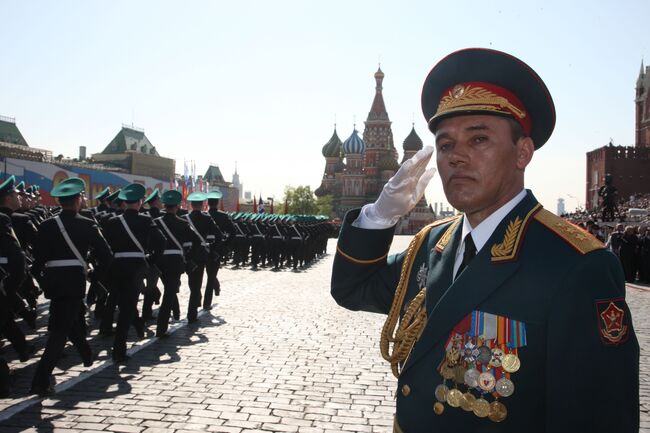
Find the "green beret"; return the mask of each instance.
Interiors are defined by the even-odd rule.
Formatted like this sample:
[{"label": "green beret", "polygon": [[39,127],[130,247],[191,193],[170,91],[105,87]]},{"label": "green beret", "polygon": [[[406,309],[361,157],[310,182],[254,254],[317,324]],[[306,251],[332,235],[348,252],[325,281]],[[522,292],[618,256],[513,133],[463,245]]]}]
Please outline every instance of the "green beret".
[{"label": "green beret", "polygon": [[207,198],[205,193],[201,192],[194,192],[188,196],[187,200],[191,202],[202,202],[206,200]]},{"label": "green beret", "polygon": [[118,198],[123,201],[130,202],[134,202],[144,198],[146,191],[145,187],[141,184],[136,183],[132,183],[121,189]]},{"label": "green beret", "polygon": [[107,201],[111,202],[115,201],[118,197],[121,190],[122,189],[119,189],[115,191],[107,196],[106,199]]},{"label": "green beret", "polygon": [[220,191],[216,190],[214,191],[208,192],[206,196],[207,196],[207,199],[220,199],[223,197],[223,193]]},{"label": "green beret", "polygon": [[50,193],[52,197],[59,198],[71,198],[76,196],[82,193],[85,189],[86,185],[83,179],[74,177],[65,179],[53,188]]},{"label": "green beret", "polygon": [[0,185],[0,196],[3,196],[11,193],[15,191],[15,176],[12,175],[3,182]]},{"label": "green beret", "polygon": [[162,194],[161,199],[162,203],[166,205],[176,206],[180,205],[180,204],[182,200],[182,195],[179,191],[173,190],[169,190],[167,191],[166,191]]},{"label": "green beret", "polygon": [[144,201],[144,204],[147,204],[159,198],[159,191],[157,187]]},{"label": "green beret", "polygon": [[95,198],[98,200],[102,200],[106,198],[111,194],[110,189],[111,188],[107,187],[99,193]]}]

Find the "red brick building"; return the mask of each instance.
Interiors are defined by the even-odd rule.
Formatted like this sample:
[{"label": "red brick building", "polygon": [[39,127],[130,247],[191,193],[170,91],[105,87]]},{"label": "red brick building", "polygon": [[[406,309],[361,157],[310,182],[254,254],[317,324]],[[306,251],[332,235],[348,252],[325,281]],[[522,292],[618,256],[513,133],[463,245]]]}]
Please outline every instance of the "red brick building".
[{"label": "red brick building", "polygon": [[637,193],[650,193],[650,67],[644,67],[643,62],[636,85],[635,109],[635,146],[614,146],[612,144],[587,152],[586,194],[586,209],[592,209],[599,205],[597,191],[604,183],[605,174],[611,174],[613,178],[613,183],[618,190],[619,198],[626,198]]}]

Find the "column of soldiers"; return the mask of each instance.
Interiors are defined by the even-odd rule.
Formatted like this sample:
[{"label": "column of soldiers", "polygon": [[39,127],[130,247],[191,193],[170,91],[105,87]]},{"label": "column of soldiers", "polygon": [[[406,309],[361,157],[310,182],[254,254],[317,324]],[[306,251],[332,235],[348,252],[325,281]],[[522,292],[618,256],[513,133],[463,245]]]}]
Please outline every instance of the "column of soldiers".
[{"label": "column of soldiers", "polygon": [[[17,185],[13,175],[0,185],[0,335],[11,343],[21,361],[26,361],[35,351],[16,322],[20,317],[33,329],[36,325],[36,306],[41,292],[49,301],[48,339],[32,381],[31,393],[46,395],[53,393],[52,373],[68,340],[76,347],[85,366],[91,366],[95,357],[87,341],[86,312],[94,304],[94,316],[99,322],[100,335],[113,337],[112,357],[115,362],[127,362],[126,343],[128,331],[133,326],[139,338],[144,337],[147,320],[153,319],[151,312],[153,303],[160,303],[156,326],[156,337],[166,338],[170,317],[181,318],[177,295],[182,274],[188,272],[191,292],[186,318],[190,323],[196,321],[198,307],[211,308],[213,290],[218,296],[220,288],[217,277],[225,236],[227,215],[217,210],[221,192],[196,193],[187,198],[195,210],[187,214],[180,209],[181,195],[176,191],[168,191],[163,194],[156,190],[145,199],[145,188],[138,184],[131,184],[118,191],[105,190],[97,196],[99,206],[87,209],[84,180],[70,177],[58,185],[49,194],[59,202],[59,207],[47,208],[41,205],[37,186],[26,188],[23,182]],[[9,368],[6,361],[0,357],[0,398],[10,394]],[[200,212],[206,199],[211,202],[211,213]],[[144,294],[142,316],[137,309],[140,293]],[[201,290],[204,269],[207,273],[206,293]],[[90,284],[86,293],[87,280]]]},{"label": "column of soldiers", "polygon": [[626,282],[631,283],[637,282],[646,283],[650,283],[650,232],[647,226],[625,226],[622,224],[617,224],[614,230],[610,235],[606,243],[607,247],[619,257],[624,271]]},{"label": "column of soldiers", "polygon": [[[113,338],[111,357],[117,363],[127,362],[127,333],[132,326],[138,338],[144,338],[148,322],[155,319],[155,336],[166,339],[170,320],[179,320],[181,312],[178,298],[182,273],[187,273],[190,295],[186,313],[188,323],[196,323],[199,309],[211,310],[214,295],[219,296],[221,288],[217,275],[222,265],[280,268],[305,266],[324,253],[332,228],[326,220],[314,217],[241,213],[229,214],[219,210],[221,191],[192,193],[187,199],[191,210],[181,209],[182,195],[174,190],[161,193],[157,189],[145,198],[145,188],[139,184],[131,184],[117,191],[106,189],[96,196],[98,206],[88,209],[85,196],[85,182],[79,178],[69,178],[58,184],[49,194],[58,201],[59,206],[51,208],[42,205],[38,186],[26,187],[12,176],[0,185],[0,342],[8,339],[21,361],[26,361],[35,351],[16,322],[20,317],[32,329],[36,328],[36,305],[41,294],[50,299],[47,342],[32,381],[31,392],[40,395],[54,393],[52,373],[68,340],[75,346],[85,366],[91,366],[96,356],[88,343],[86,315],[91,313],[99,323],[99,335]],[[10,394],[9,367],[0,353],[0,398]],[[160,304],[156,318],[152,315],[153,304]],[[137,310],[142,293],[142,312]],[[202,210],[207,200],[208,212]]]}]

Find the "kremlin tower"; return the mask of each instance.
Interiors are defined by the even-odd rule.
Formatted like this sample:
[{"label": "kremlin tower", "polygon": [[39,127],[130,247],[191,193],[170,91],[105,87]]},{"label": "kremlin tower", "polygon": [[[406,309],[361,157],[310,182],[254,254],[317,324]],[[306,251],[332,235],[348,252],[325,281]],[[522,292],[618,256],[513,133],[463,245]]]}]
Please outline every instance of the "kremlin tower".
[{"label": "kremlin tower", "polygon": [[[399,168],[398,153],[394,145],[391,125],[383,98],[383,72],[380,67],[374,75],[376,83],[374,99],[364,125],[363,140],[354,126],[352,134],[342,144],[335,129],[331,138],[321,149],[326,161],[322,182],[315,192],[317,196],[332,195],[333,217],[343,218],[347,211],[375,201],[379,195],[384,185],[395,173]],[[434,218],[423,197],[412,212],[399,221],[396,232],[401,235],[415,233]],[[403,144],[404,155],[401,162],[402,164],[424,146],[413,127]]]}]

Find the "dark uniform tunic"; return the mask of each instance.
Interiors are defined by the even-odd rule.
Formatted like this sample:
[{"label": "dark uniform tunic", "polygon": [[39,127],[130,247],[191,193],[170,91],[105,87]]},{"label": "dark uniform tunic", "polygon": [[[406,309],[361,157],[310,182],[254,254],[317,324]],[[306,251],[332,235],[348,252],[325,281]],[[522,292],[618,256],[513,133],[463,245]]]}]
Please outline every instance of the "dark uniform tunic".
[{"label": "dark uniform tunic", "polygon": [[[195,209],[184,217],[198,233],[203,240],[203,248],[196,250],[196,252],[190,256],[195,265],[194,269],[188,269],[188,283],[190,290],[190,296],[187,315],[188,322],[192,322],[196,321],[197,315],[197,310],[201,305],[202,296],[201,295],[201,289],[205,267],[207,262],[210,249],[210,244],[215,238],[218,232],[218,228],[209,214],[196,210]],[[210,297],[213,295],[211,291]]]},{"label": "dark uniform tunic", "polygon": [[[160,270],[156,267],[150,267],[146,277],[145,291],[144,292],[142,310],[142,319],[146,321],[152,318],[152,312],[153,304],[159,302],[161,295],[161,293],[157,285],[160,275]],[[152,207],[148,209],[141,208],[139,212],[151,217],[153,220],[161,216],[160,208]]]},{"label": "dark uniform tunic", "polygon": [[[137,302],[142,288],[148,265],[144,254],[151,253],[151,263],[157,262],[165,246],[165,238],[149,216],[140,214],[135,209],[128,209],[120,216],[115,216],[106,222],[105,235],[114,253],[114,259],[111,271],[111,288],[115,290],[117,303],[119,310],[112,355],[115,360],[120,361],[126,359],[126,340],[129,327],[133,323],[139,335],[142,336],[144,325],[137,317]],[[122,223],[121,216],[126,223],[144,251],[143,253],[131,238]]]},{"label": "dark uniform tunic", "polygon": [[166,213],[155,221],[166,238],[166,247],[160,258],[159,265],[164,291],[161,305],[158,312],[156,336],[163,336],[167,330],[171,311],[174,305],[178,303],[177,294],[181,285],[180,277],[185,271],[186,261],[184,257],[186,248],[182,245],[191,245],[187,250],[190,256],[196,256],[202,247],[200,238],[191,228],[188,222],[172,213]]},{"label": "dark uniform tunic", "polygon": [[[426,295],[424,304],[426,321],[399,373],[397,399],[396,430],[407,433],[452,432],[554,432],[637,432],[639,425],[639,348],[625,300],[625,281],[618,259],[590,235],[541,208],[530,191],[527,196],[501,221],[488,241],[459,276],[454,281],[452,273],[462,230],[461,219],[434,224],[424,232],[421,245],[410,254],[405,276],[405,301],[396,313],[403,315],[403,310],[423,287]],[[440,372],[452,333],[474,312],[487,313],[525,326],[525,343],[518,348],[520,369],[511,375],[515,394],[499,400],[508,408],[507,418],[499,424],[447,404],[441,416],[434,413],[435,389],[444,382]],[[359,211],[352,211],[346,216],[339,239],[332,277],[332,295],[340,305],[350,309],[387,313],[391,308],[407,253],[387,257],[394,229],[366,230],[351,226]]]},{"label": "dark uniform tunic", "polygon": [[207,279],[206,283],[205,296],[203,302],[204,307],[209,308],[212,302],[212,293],[218,296],[220,293],[220,284],[218,280],[217,274],[220,267],[221,259],[225,252],[231,240],[236,235],[236,230],[231,221],[230,217],[224,212],[220,211],[216,208],[212,207],[207,211],[217,226],[219,230],[211,249],[211,254],[209,259],[206,264],[206,275]]},{"label": "dark uniform tunic", "polygon": [[[85,365],[92,363],[90,346],[86,340],[85,308],[83,303],[86,287],[86,270],[64,238],[54,217],[43,222],[40,226],[34,246],[34,270],[40,275],[39,279],[46,298],[50,298],[49,334],[45,349],[33,379],[32,387],[35,391],[46,390],[49,386],[51,373],[62,354],[68,338],[80,353]],[[94,221],[86,218],[73,211],[63,210],[59,217],[72,242],[84,260],[91,253],[97,266],[95,270],[100,275],[106,271],[111,259],[111,250]]]}]

